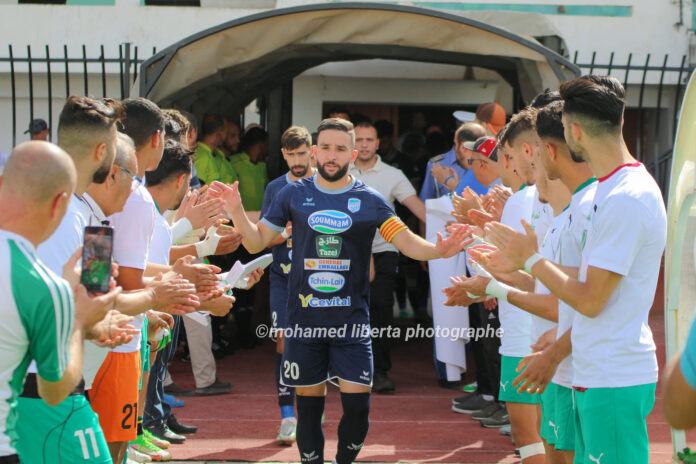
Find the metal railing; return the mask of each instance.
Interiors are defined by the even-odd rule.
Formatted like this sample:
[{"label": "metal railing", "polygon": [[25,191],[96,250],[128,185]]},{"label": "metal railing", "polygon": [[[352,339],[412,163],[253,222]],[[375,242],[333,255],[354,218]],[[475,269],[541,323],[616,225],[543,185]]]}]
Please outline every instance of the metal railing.
[{"label": "metal railing", "polygon": [[[139,67],[146,57],[139,57],[139,48],[129,43],[118,44],[118,53],[108,56],[103,44],[98,49],[98,53],[88,54],[87,47],[83,45],[79,54],[70,54],[66,45],[58,53],[47,46],[37,54],[29,45],[24,56],[18,56],[18,49],[9,44],[7,57],[0,56],[0,75],[9,71],[12,127],[12,145],[16,144],[18,100],[28,98],[29,120],[34,119],[37,89],[46,95],[48,103],[48,125],[52,127],[54,96],[66,97],[72,93],[80,93],[97,97],[128,97],[132,84],[138,75]],[[593,52],[589,61],[581,62],[577,51],[573,60],[585,73],[597,73],[613,75],[623,81],[629,95],[638,91],[637,105],[629,106],[630,110],[637,112],[634,146],[636,156],[647,165],[665,191],[671,158],[671,147],[684,89],[684,82],[693,70],[687,63],[686,56],[671,57],[667,54],[656,60],[649,54],[639,63],[635,62],[633,53],[629,53],[620,61],[615,53],[610,54],[608,61],[602,62],[597,59],[597,53]],[[107,83],[110,75],[112,79],[118,74],[119,88],[117,92],[107,92]],[[652,86],[651,95],[657,94],[650,105],[646,105],[647,88]],[[27,90],[20,95],[17,88],[20,78]],[[60,79],[64,82],[64,96],[61,89],[56,88]],[[658,139],[668,140],[660,146]],[[45,91],[36,86],[45,86]],[[153,47],[152,54],[157,53]],[[651,119],[648,124],[646,116]]]},{"label": "metal railing", "polygon": [[[573,60],[585,73],[611,75],[622,80],[626,92],[639,91],[637,105],[629,108],[637,110],[637,129],[635,133],[635,156],[647,166],[662,189],[664,197],[667,198],[672,154],[673,138],[681,108],[685,81],[695,69],[688,65],[686,55],[671,57],[667,54],[655,61],[650,53],[645,56],[645,62],[634,63],[634,53],[628,53],[624,64],[616,63],[616,53],[610,53],[608,62],[597,62],[597,52],[593,52],[589,62],[578,62],[578,54],[576,50]],[[657,82],[649,85],[657,85],[656,105],[645,106],[645,99],[648,73],[660,73]],[[673,81],[674,95],[670,107],[665,94],[665,80]],[[660,147],[658,141],[662,130],[669,131],[669,147]],[[652,123],[652,134],[649,133],[651,127],[646,127],[645,116],[648,111],[654,115]],[[646,148],[644,141],[652,135],[653,145]],[[672,111],[666,120],[662,115],[663,109]],[[636,72],[640,83],[635,85],[634,80],[629,81],[629,77],[635,78]],[[669,65],[670,61],[677,64]]]},{"label": "metal railing", "polygon": [[[45,76],[48,107],[48,125],[52,127],[53,112],[54,82],[62,76],[65,91],[64,97],[77,93],[99,97],[117,97],[107,92],[107,75],[119,73],[119,87],[120,98],[128,98],[131,87],[138,74],[139,66],[143,60],[138,57],[138,47],[128,43],[118,45],[118,56],[107,57],[104,45],[99,46],[99,55],[88,55],[86,46],[82,45],[81,56],[69,55],[67,44],[60,53],[52,52],[47,44],[40,57],[32,52],[32,46],[26,46],[26,56],[18,56],[13,45],[8,45],[8,56],[4,57],[0,56],[0,63],[9,66],[12,122],[12,145],[16,145],[17,121],[17,102],[20,97],[17,90],[18,79],[25,77],[28,90],[28,96],[30,120],[34,119],[35,101],[35,91],[37,84],[37,73]],[[101,84],[98,89],[90,88],[90,78],[96,75],[100,77]],[[152,54],[157,53],[154,48]]]}]

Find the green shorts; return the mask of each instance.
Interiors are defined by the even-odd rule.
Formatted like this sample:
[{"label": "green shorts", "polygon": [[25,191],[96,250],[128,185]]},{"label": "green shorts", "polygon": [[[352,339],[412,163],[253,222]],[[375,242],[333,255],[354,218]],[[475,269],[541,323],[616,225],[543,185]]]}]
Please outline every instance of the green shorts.
[{"label": "green shorts", "polygon": [[500,387],[498,397],[499,401],[516,403],[539,404],[539,396],[537,393],[531,394],[526,392],[522,393],[518,393],[516,389],[512,386],[513,380],[521,373],[516,371],[518,364],[524,358],[520,357],[515,357],[501,356],[501,366]]},{"label": "green shorts", "polygon": [[16,431],[19,437],[16,447],[21,462],[35,464],[51,464],[55,463],[72,464],[82,463],[99,464],[113,463],[96,413],[95,415],[84,395],[70,395],[59,405],[51,407],[41,399],[19,397],[17,406],[18,418]]},{"label": "green shorts", "polygon": [[554,423],[553,429],[556,439],[554,443],[555,449],[560,450],[571,451],[575,451],[575,414],[573,400],[573,390],[560,385],[551,384],[555,386]]},{"label": "green shorts", "polygon": [[150,372],[150,347],[148,341],[148,320],[146,316],[143,322],[141,344],[140,350],[141,356],[141,374],[139,384],[139,390],[142,390],[143,372]]},{"label": "green shorts", "polygon": [[636,463],[649,463],[649,447],[646,418],[654,407],[656,383],[638,386],[614,388],[591,388],[582,392],[575,390],[573,392],[576,410],[575,419],[576,430],[575,439],[575,463],[593,463],[601,460],[601,464]]},{"label": "green shorts", "polygon": [[557,438],[557,434],[555,422],[555,399],[558,386],[552,383],[549,383],[543,393],[539,395],[541,411],[540,435],[548,444],[553,445],[556,443]]}]

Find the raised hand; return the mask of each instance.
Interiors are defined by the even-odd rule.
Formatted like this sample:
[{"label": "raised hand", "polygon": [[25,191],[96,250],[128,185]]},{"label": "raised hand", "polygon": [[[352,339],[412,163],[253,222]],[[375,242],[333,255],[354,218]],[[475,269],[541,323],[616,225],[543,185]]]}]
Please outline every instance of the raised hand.
[{"label": "raised hand", "polygon": [[237,250],[237,248],[242,244],[243,234],[234,228],[229,226],[222,225],[218,227],[217,233],[221,237],[219,242],[215,251],[215,255],[223,255],[231,253]]},{"label": "raised hand", "polygon": [[83,246],[81,244],[78,248],[68,260],[63,267],[63,271],[62,275],[65,280],[70,284],[71,288],[75,288],[80,282],[81,271],[80,267],[77,263],[81,257],[82,253]]},{"label": "raised hand", "polygon": [[522,220],[521,222],[527,234],[519,233],[510,227],[498,222],[491,222],[485,226],[487,239],[510,261],[516,265],[518,269],[523,269],[526,261],[537,252],[537,238],[532,228],[526,221]]},{"label": "raised hand", "polygon": [[215,180],[209,187],[207,191],[207,198],[221,198],[224,202],[225,209],[231,213],[239,210],[243,208],[241,198],[238,187],[238,182],[234,183],[230,186]]},{"label": "raised hand", "polygon": [[447,300],[444,302],[445,306],[467,306],[475,302],[483,301],[483,298],[478,299],[470,297],[465,289],[459,288],[453,286],[442,289],[443,293],[447,296]]},{"label": "raised hand", "polygon": [[462,251],[464,247],[473,242],[473,238],[470,238],[471,232],[468,226],[460,224],[453,224],[448,227],[447,230],[450,234],[447,238],[443,239],[442,235],[438,231],[437,235],[436,250],[441,258],[448,258]]},{"label": "raised hand", "polygon": [[493,215],[487,212],[480,210],[472,209],[468,211],[467,215],[471,223],[477,226],[477,227],[484,228],[487,223],[497,220]]},{"label": "raised hand", "polygon": [[98,345],[103,347],[114,348],[132,340],[133,337],[142,331],[129,323],[135,319],[131,316],[125,315],[116,310],[112,310],[107,313],[105,318],[98,322],[87,331],[86,338]]},{"label": "raised hand", "polygon": [[116,299],[121,292],[121,288],[118,287],[103,295],[93,297],[88,294],[86,289],[83,285],[79,284],[74,288],[75,306],[75,323],[80,325],[88,332],[95,324],[103,319],[109,311],[114,309]]},{"label": "raised hand", "polygon": [[479,245],[472,247],[467,250],[471,258],[482,266],[490,273],[494,275],[507,274],[519,270],[520,268],[506,257],[494,246],[486,244],[487,245]]},{"label": "raised hand", "polygon": [[480,276],[467,277],[463,275],[461,276],[456,276],[450,277],[450,280],[455,287],[462,289],[472,294],[480,297],[486,295],[486,288],[491,278]]},{"label": "raised hand", "polygon": [[195,311],[199,304],[198,297],[195,295],[196,289],[195,285],[191,283],[180,275],[172,274],[167,276],[160,275],[147,284],[145,288],[152,292],[154,301],[153,309],[176,315],[181,315]]},{"label": "raised hand", "polygon": [[217,287],[220,278],[217,274],[222,270],[218,267],[213,265],[197,264],[191,262],[196,258],[190,255],[181,258],[176,261],[173,267],[174,272],[180,274],[187,280],[195,285],[197,293],[203,293],[208,291]]}]

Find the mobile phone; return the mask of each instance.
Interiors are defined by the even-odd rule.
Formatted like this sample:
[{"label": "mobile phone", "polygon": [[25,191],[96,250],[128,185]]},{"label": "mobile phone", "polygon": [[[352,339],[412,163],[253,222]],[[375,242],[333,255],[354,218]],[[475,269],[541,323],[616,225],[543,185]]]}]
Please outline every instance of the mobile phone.
[{"label": "mobile phone", "polygon": [[89,226],[85,228],[83,252],[82,255],[82,263],[81,282],[89,292],[98,293],[107,293],[109,290],[109,284],[112,273],[111,264],[112,258],[113,236],[113,228],[109,227],[99,227]]}]

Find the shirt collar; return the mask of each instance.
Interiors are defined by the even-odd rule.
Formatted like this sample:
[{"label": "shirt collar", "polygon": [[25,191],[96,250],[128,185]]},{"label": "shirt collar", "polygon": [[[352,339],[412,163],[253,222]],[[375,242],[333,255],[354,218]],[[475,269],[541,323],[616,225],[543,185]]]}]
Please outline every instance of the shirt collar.
[{"label": "shirt collar", "polygon": [[9,239],[18,241],[25,245],[32,253],[32,254],[36,255],[36,249],[34,245],[25,237],[13,232],[4,229],[0,229],[0,235],[5,235]]},{"label": "shirt collar", "polygon": [[376,159],[376,161],[374,165],[370,168],[364,171],[356,167],[358,166],[353,165],[353,167],[362,173],[370,172],[374,171],[375,172],[379,172],[382,168],[384,166],[384,162],[381,159],[380,155],[375,155]]},{"label": "shirt collar", "polygon": [[91,211],[98,221],[101,223],[108,220],[101,208],[96,202],[88,193],[83,193],[82,199],[89,207]]}]

